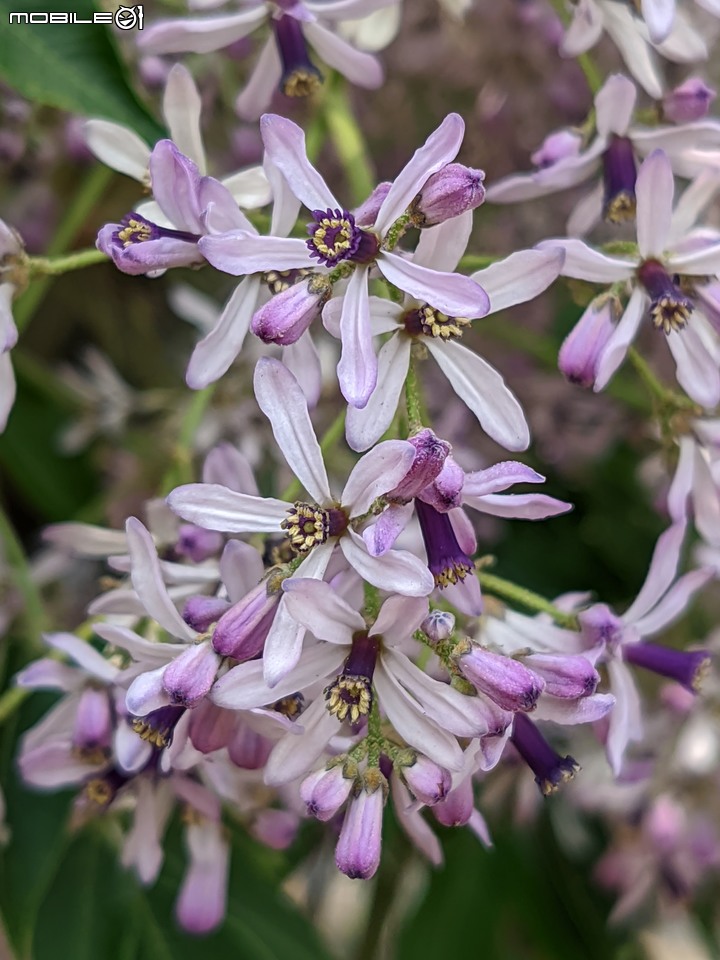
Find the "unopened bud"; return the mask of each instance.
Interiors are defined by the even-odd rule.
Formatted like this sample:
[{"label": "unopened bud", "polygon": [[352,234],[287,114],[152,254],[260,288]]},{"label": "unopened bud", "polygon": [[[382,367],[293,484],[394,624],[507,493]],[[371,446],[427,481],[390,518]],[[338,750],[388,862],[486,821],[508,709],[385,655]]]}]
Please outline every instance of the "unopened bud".
[{"label": "unopened bud", "polygon": [[448,794],[446,798],[432,807],[433,813],[438,822],[448,827],[461,826],[467,824],[474,810],[474,797],[472,780],[469,776],[457,787]]},{"label": "unopened bud", "polygon": [[557,697],[568,699],[575,699],[585,697],[594,693],[600,678],[592,663],[585,657],[581,655],[533,654],[524,658],[523,663],[545,681],[545,693]]},{"label": "unopened bud", "polygon": [[276,294],[252,316],[251,331],[266,343],[274,343],[285,346],[297,342],[313,321],[319,317],[332,292],[332,284],[322,275],[314,274],[308,278],[301,280],[284,290]]},{"label": "unopened bud", "polygon": [[412,205],[413,220],[420,227],[430,227],[456,217],[479,206],[485,200],[485,190],[483,185],[484,171],[470,168],[458,163],[451,163],[432,175],[426,182]]},{"label": "unopened bud", "polygon": [[455,628],[455,618],[453,614],[447,611],[437,609],[431,611],[421,624],[420,629],[428,638],[433,643],[443,642],[451,636]]},{"label": "unopened bud", "polygon": [[609,298],[602,301],[595,300],[590,304],[563,343],[559,351],[558,362],[559,369],[570,382],[586,387],[591,387],[595,382],[600,358],[615,327],[615,309],[613,300]]},{"label": "unopened bud", "polygon": [[379,865],[381,850],[382,818],[385,799],[385,790],[379,785],[373,789],[369,783],[361,789],[348,805],[335,852],[335,858],[338,869],[352,879],[368,879],[374,875]]},{"label": "unopened bud", "polygon": [[308,814],[322,821],[326,821],[332,818],[348,798],[354,783],[354,777],[345,777],[343,765],[337,765],[327,769],[321,769],[312,773],[304,779],[300,787],[300,795],[307,808]]},{"label": "unopened bud", "polygon": [[213,633],[212,644],[216,652],[222,656],[228,656],[241,661],[251,659],[261,651],[273,620],[280,597],[278,593],[268,591],[267,584],[263,581],[224,614],[218,622]]},{"label": "unopened bud", "polygon": [[221,659],[208,642],[191,645],[168,665],[163,674],[162,685],[174,704],[190,708],[206,696],[214,683]]},{"label": "unopened bud", "polygon": [[504,710],[525,712],[533,710],[545,685],[543,679],[516,660],[487,650],[474,644],[469,652],[457,658],[457,664],[463,675],[481,692],[488,696]]},{"label": "unopened bud", "polygon": [[387,500],[406,502],[418,495],[425,487],[436,479],[443,468],[451,449],[450,444],[436,436],[432,429],[426,428],[408,439],[416,451],[415,455],[408,472],[396,487],[386,494]]},{"label": "unopened bud", "polygon": [[380,209],[392,185],[391,183],[386,181],[379,184],[368,197],[354,212],[354,217],[357,225],[372,226],[375,222]]},{"label": "unopened bud", "polygon": [[695,77],[691,77],[665,95],[662,102],[663,117],[671,123],[680,124],[701,119],[708,115],[710,106],[716,95],[716,91],[706,85],[702,79]]},{"label": "unopened bud", "polygon": [[428,806],[432,806],[444,800],[450,792],[451,786],[451,776],[449,772],[430,759],[422,755],[418,755],[412,765],[401,767],[401,774],[410,791],[415,798]]},{"label": "unopened bud", "polygon": [[189,597],[183,608],[182,616],[186,623],[199,633],[203,633],[208,630],[211,625],[219,620],[230,607],[229,601],[215,597],[198,596]]},{"label": "unopened bud", "polygon": [[215,531],[206,530],[193,524],[182,524],[179,529],[175,552],[182,557],[186,557],[194,563],[201,563],[208,558],[218,555],[223,548],[224,538],[222,534]]}]

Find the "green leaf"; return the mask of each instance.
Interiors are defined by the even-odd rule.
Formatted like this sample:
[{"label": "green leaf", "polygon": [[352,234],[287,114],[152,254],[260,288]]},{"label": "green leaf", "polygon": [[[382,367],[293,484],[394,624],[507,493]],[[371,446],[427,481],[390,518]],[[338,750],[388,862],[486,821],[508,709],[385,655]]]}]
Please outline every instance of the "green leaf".
[{"label": "green leaf", "polygon": [[152,142],[162,137],[163,131],[136,97],[128,82],[124,68],[119,58],[109,27],[99,24],[9,23],[9,12],[35,13],[72,11],[84,19],[91,18],[96,9],[93,0],[21,0],[0,0],[0,77],[18,92],[35,103],[60,108],[77,114],[108,119],[130,127]]}]

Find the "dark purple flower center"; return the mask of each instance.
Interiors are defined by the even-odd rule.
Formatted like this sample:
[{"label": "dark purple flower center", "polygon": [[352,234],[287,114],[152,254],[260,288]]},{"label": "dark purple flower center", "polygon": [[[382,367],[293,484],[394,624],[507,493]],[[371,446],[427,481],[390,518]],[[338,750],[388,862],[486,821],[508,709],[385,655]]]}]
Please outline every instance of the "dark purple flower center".
[{"label": "dark purple flower center", "polygon": [[182,706],[171,705],[159,708],[142,717],[135,717],[132,721],[132,728],[141,738],[158,748],[163,748],[171,744],[175,728],[186,708]]},{"label": "dark purple flower center", "polygon": [[471,322],[470,318],[460,317],[451,317],[432,307],[427,303],[404,314],[401,319],[407,333],[413,336],[425,336],[447,340],[462,337],[465,327],[469,326]]},{"label": "dark purple flower center", "polygon": [[571,756],[561,757],[547,742],[532,721],[523,714],[517,712],[515,716],[511,740],[520,755],[534,773],[536,783],[545,797],[554,793],[560,785],[572,779],[579,766]]},{"label": "dark purple flower center", "polygon": [[633,220],[636,212],[636,198],[635,189],[637,173],[633,144],[629,138],[613,135],[607,149],[603,155],[603,170],[604,192],[603,215],[606,220],[617,224]]},{"label": "dark purple flower center", "polygon": [[323,81],[322,75],[310,59],[306,43],[300,22],[293,16],[284,14],[279,17],[271,20],[277,46],[283,69],[280,85],[281,92],[290,97],[302,97],[310,95],[315,92]]},{"label": "dark purple flower center", "polygon": [[348,515],[339,507],[324,509],[314,504],[297,501],[288,510],[288,517],[281,522],[281,528],[285,531],[292,547],[296,553],[307,553],[316,546],[325,542],[328,538],[341,535],[348,527]]},{"label": "dark purple flower center", "polygon": [[365,632],[359,632],[353,635],[351,651],[344,664],[342,673],[324,691],[328,711],[342,722],[347,719],[353,724],[358,723],[361,718],[368,715],[372,706],[372,679],[379,649],[379,638],[375,636],[371,637]]},{"label": "dark purple flower center", "polygon": [[677,278],[670,277],[663,264],[656,260],[650,259],[643,262],[638,269],[637,276],[651,298],[650,312],[654,325],[668,334],[673,331],[679,331],[686,325],[694,308],[693,302],[683,293],[678,284]]},{"label": "dark purple flower center", "polygon": [[131,245],[166,238],[173,238],[196,244],[200,237],[192,233],[158,226],[136,212],[132,212],[121,219],[121,228],[113,234],[113,239],[117,245],[126,248]]},{"label": "dark purple flower center", "polygon": [[710,667],[711,659],[707,650],[683,651],[648,642],[623,645],[623,659],[630,663],[676,681],[692,693],[697,693],[704,677]]},{"label": "dark purple flower center", "polygon": [[327,266],[332,267],[347,259],[357,263],[372,263],[376,257],[379,247],[379,240],[376,234],[357,226],[353,215],[346,210],[334,209],[311,211],[314,219],[307,226],[307,231],[310,237],[307,244],[311,256]]},{"label": "dark purple flower center", "polygon": [[433,507],[416,498],[415,506],[428,559],[428,566],[435,579],[436,586],[442,588],[461,581],[474,570],[473,562],[459,546],[449,515],[438,511]]}]

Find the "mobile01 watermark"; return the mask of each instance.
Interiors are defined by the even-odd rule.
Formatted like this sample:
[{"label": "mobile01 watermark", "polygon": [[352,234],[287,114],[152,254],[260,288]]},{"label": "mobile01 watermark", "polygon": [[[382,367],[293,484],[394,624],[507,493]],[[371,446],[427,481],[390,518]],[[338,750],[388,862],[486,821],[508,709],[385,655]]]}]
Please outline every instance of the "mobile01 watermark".
[{"label": "mobile01 watermark", "polygon": [[121,6],[114,12],[93,12],[92,16],[85,16],[72,11],[34,12],[9,12],[9,24],[55,24],[78,25],[97,24],[114,25],[122,30],[143,29],[144,14],[143,5],[127,6]]}]

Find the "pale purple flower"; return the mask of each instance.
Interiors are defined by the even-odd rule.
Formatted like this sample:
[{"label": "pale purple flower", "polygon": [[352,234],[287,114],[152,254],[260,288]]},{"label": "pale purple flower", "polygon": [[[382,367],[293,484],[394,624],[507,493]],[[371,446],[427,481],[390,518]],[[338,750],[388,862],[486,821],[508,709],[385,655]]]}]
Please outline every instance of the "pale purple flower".
[{"label": "pale purple flower", "polygon": [[664,95],[662,103],[663,117],[672,123],[679,124],[702,119],[707,116],[710,106],[716,95],[716,90],[706,85],[702,79],[697,77],[691,77]]},{"label": "pale purple flower", "polygon": [[204,238],[200,249],[215,267],[233,274],[315,268],[319,262],[329,269],[350,270],[339,323],[342,351],[338,372],[341,389],[348,402],[355,407],[364,407],[377,384],[378,368],[373,346],[368,282],[371,269],[376,267],[388,281],[417,299],[451,316],[478,317],[488,311],[488,296],[475,280],[443,270],[434,270],[385,248],[391,227],[406,213],[430,177],[451,163],[459,149],[464,131],[463,119],[451,113],[416,153],[394,181],[371,224],[363,224],[341,206],[307,158],[304,133],[297,125],[282,117],[270,114],[262,117],[261,128],[268,159],[279,169],[293,192],[314,217],[308,228],[310,240],[266,238],[251,235],[242,229]]},{"label": "pale purple flower", "polygon": [[379,865],[381,852],[382,818],[386,795],[387,783],[379,771],[372,770],[364,777],[356,794],[351,799],[348,805],[336,848],[335,857],[338,869],[352,879],[370,879],[375,873]]},{"label": "pale purple flower", "polygon": [[[575,239],[544,240],[539,246],[544,249],[559,245],[566,253],[562,275],[601,284],[615,284],[615,292],[625,288],[630,296],[622,317],[595,360],[595,391],[603,389],[621,364],[644,319],[649,317],[657,330],[664,334],[675,361],[677,380],[692,399],[703,406],[713,408],[720,400],[720,342],[703,313],[702,305],[691,287],[695,277],[716,276],[720,270],[720,242],[715,236],[707,242],[688,242],[682,234],[688,223],[688,207],[696,201],[694,185],[688,188],[673,214],[674,177],[667,155],[658,149],[644,161],[637,178],[637,255],[626,258],[609,256]],[[701,193],[718,189],[711,180],[703,183]]]},{"label": "pale purple flower", "polygon": [[[371,555],[353,522],[364,516],[377,498],[396,485],[407,473],[416,451],[408,441],[392,440],[378,445],[355,465],[338,500],[332,495],[320,448],[309,417],[306,400],[294,376],[278,361],[263,357],[256,368],[254,385],[258,404],[269,419],[276,440],[287,461],[312,500],[289,503],[278,499],[244,495],[217,484],[192,484],[177,488],[168,497],[169,506],[180,516],[203,527],[233,533],[284,533],[302,560],[294,576],[322,578],[337,544],[348,562],[362,577],[380,588],[414,596],[425,596],[433,589],[433,580],[423,562],[407,551],[389,551],[379,558]],[[281,601],[265,646],[264,665],[266,678],[276,681],[296,663],[301,651],[304,631],[287,615],[285,601]]]},{"label": "pale purple flower", "polygon": [[[635,191],[638,160],[657,149],[666,151],[675,174],[687,177],[696,176],[710,160],[707,150],[716,153],[720,147],[720,124],[715,120],[697,120],[681,124],[650,127],[632,123],[637,97],[636,86],[622,74],[609,77],[595,97],[595,137],[581,150],[576,149],[575,138],[569,146],[563,142],[564,149],[549,150],[533,157],[540,168],[534,173],[509,175],[488,187],[486,198],[491,203],[514,203],[537,198],[579,185],[602,173],[602,179],[578,203],[568,221],[567,229],[570,236],[580,236],[588,232],[603,217],[615,224],[634,218],[636,207]],[[623,7],[614,1],[609,6]]]},{"label": "pale purple flower", "polygon": [[692,421],[690,425],[692,432],[678,438],[679,459],[668,495],[668,511],[673,521],[681,521],[693,515],[696,528],[706,542],[715,546],[720,545],[720,420],[710,419]]},{"label": "pale purple flower", "polygon": [[603,604],[597,604],[579,613],[578,618],[586,641],[607,663],[611,689],[617,703],[611,714],[606,744],[607,756],[614,773],[619,775],[628,742],[643,739],[643,726],[640,699],[628,664],[640,666],[678,681],[691,690],[697,690],[701,677],[709,662],[708,652],[675,650],[649,642],[649,638],[670,625],[684,612],[696,592],[716,575],[714,570],[707,568],[696,569],[676,579],[682,546],[686,531],[686,522],[680,519],[663,533],[657,542],[646,579],[633,603],[620,617]]},{"label": "pale purple flower", "polygon": [[[395,4],[398,0],[301,0],[246,0],[241,12],[210,16],[161,21],[145,29],[137,40],[142,51],[157,54],[185,52],[206,53],[221,49],[252,33],[265,22],[271,27],[271,34],[263,47],[245,88],[236,101],[236,110],[243,119],[256,120],[267,106],[276,87],[289,97],[306,96],[315,91],[322,81],[322,76],[310,58],[309,44],[323,61],[340,72],[353,83],[366,88],[378,88],[383,80],[382,67],[374,56],[356,49],[319,21],[326,20],[337,23],[371,13],[375,10]],[[220,5],[199,3],[198,8]]]},{"label": "pale purple flower", "polygon": [[210,231],[237,229],[252,229],[246,217],[242,214],[229,190],[218,180],[201,174],[197,165],[182,153],[171,140],[161,140],[155,145],[149,160],[150,178],[159,216],[152,220],[142,213],[134,211],[125,216],[119,224],[108,224],[99,231],[96,246],[111,258],[121,271],[135,275],[152,273],[174,267],[195,265],[202,262],[203,257],[198,247],[199,238]]},{"label": "pale purple flower", "polygon": [[595,298],[562,343],[558,356],[558,367],[569,381],[585,387],[593,386],[597,376],[599,362],[617,323],[617,300],[612,295]]},{"label": "pale purple flower", "polygon": [[17,342],[18,332],[14,322],[12,311],[12,302],[16,292],[16,285],[12,274],[15,261],[23,255],[23,246],[19,237],[12,228],[0,220],[0,434],[5,429],[9,415],[15,400],[16,388],[15,378],[10,356],[10,352]]}]

